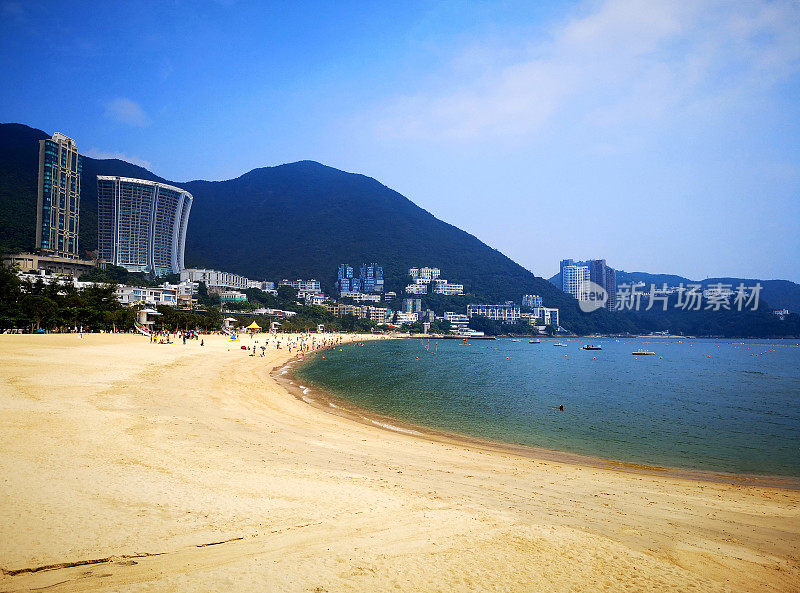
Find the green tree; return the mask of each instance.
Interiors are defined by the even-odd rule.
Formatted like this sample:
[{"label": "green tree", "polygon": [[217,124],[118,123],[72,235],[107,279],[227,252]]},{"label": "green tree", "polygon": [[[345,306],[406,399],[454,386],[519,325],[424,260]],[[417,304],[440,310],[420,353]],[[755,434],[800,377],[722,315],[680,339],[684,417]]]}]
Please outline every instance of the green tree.
[{"label": "green tree", "polygon": [[43,322],[47,323],[57,312],[59,308],[57,302],[50,298],[42,295],[28,294],[23,297],[22,302],[22,306],[24,313],[34,320],[36,324],[36,331],[40,329]]}]

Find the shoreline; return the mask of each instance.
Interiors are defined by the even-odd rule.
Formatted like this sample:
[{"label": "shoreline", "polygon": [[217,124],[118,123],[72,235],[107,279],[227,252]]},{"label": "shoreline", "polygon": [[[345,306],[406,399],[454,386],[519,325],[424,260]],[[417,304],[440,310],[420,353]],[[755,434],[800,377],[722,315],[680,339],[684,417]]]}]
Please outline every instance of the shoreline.
[{"label": "shoreline", "polygon": [[[314,357],[325,350],[320,350],[306,354],[297,354],[281,365],[277,365],[270,373],[270,377],[296,399],[318,410],[368,426],[433,442],[514,455],[536,460],[565,464],[577,467],[612,470],[636,475],[659,476],[696,482],[719,483],[739,486],[760,487],[800,491],[800,476],[743,473],[652,465],[520,444],[506,443],[431,427],[406,421],[363,408],[341,397],[335,395],[320,386],[298,378],[295,373],[298,367],[307,362],[304,357]],[[306,387],[301,382],[310,383]],[[309,396],[313,387],[313,397]]]}]

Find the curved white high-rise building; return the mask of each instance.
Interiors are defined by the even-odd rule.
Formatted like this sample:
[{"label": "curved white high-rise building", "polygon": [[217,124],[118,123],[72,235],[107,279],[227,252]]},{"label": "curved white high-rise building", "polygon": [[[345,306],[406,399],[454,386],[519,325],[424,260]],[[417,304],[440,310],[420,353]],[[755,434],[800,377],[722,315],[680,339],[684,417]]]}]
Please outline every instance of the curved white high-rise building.
[{"label": "curved white high-rise building", "polygon": [[98,243],[99,257],[111,264],[124,267],[130,271],[149,272],[159,275],[178,273],[184,269],[184,253],[187,224],[193,199],[191,194],[179,188],[161,183],[139,179],[109,176],[98,176]]}]

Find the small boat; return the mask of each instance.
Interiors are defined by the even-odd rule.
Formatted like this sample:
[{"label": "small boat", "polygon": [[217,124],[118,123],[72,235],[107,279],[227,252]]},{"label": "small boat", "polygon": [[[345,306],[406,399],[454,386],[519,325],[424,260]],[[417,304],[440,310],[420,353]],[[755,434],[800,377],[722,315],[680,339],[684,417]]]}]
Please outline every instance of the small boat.
[{"label": "small boat", "polygon": [[538,339],[533,339],[529,341],[529,344],[539,344],[542,342]]},{"label": "small boat", "polygon": [[553,344],[553,346],[558,347],[567,347],[567,344],[561,343],[560,342],[558,343]]},{"label": "small boat", "polygon": [[638,356],[655,355],[655,352],[650,351],[638,350],[631,353],[633,354],[631,355]]},{"label": "small boat", "polygon": [[510,341],[515,342],[520,342],[520,340],[518,339],[513,339]]},{"label": "small boat", "polygon": [[582,350],[592,351],[597,350],[602,350],[602,347],[598,345],[593,345],[587,344],[580,348]]}]

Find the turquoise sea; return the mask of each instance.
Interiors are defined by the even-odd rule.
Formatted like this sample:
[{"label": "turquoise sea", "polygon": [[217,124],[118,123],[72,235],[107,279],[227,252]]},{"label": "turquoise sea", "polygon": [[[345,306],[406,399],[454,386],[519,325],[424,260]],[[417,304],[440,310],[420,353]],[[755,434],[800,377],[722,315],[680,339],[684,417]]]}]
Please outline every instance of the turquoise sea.
[{"label": "turquoise sea", "polygon": [[[309,357],[295,372],[298,378],[356,406],[414,424],[505,443],[528,445],[630,462],[681,468],[744,473],[800,476],[800,345],[795,341],[741,341],[664,339],[600,340],[602,351],[580,351],[583,340],[562,340],[568,347],[554,347],[555,340],[543,339],[538,345],[504,339],[493,341],[422,340],[412,339],[355,343]],[[657,355],[635,357],[630,353],[639,349],[654,351]]]}]

